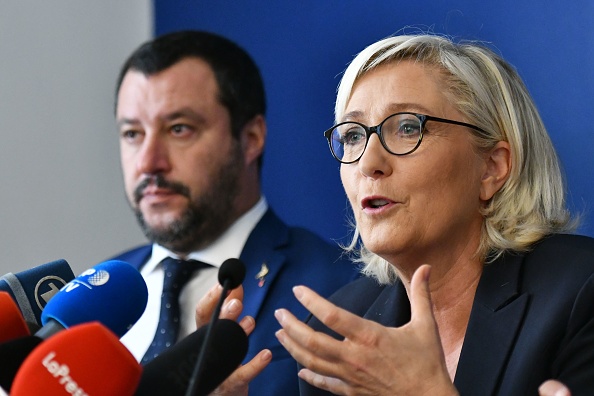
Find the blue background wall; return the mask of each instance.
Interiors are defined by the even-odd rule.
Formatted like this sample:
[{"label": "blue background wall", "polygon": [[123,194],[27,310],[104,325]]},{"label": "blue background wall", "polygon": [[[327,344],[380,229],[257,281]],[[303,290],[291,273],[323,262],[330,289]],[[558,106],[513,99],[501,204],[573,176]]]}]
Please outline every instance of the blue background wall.
[{"label": "blue background wall", "polygon": [[229,0],[155,0],[155,34],[190,28],[206,30],[224,35],[244,47],[260,66],[267,88],[269,137],[264,162],[264,191],[270,203],[287,223],[307,226],[328,239],[343,240],[349,234],[346,224],[347,202],[339,180],[338,163],[332,158],[321,132],[332,125],[335,93],[340,74],[354,55],[372,42],[411,26],[460,38],[487,41],[518,69],[534,98],[564,165],[569,189],[568,202],[573,211],[583,215],[580,232],[594,236],[594,2],[590,0],[505,1],[387,1],[303,0],[299,1]]}]

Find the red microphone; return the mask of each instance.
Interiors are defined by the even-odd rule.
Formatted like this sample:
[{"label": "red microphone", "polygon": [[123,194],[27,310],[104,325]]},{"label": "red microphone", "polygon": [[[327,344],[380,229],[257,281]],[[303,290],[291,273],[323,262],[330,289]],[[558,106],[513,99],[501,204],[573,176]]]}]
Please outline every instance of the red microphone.
[{"label": "red microphone", "polygon": [[25,356],[32,350],[40,344],[43,340],[37,337],[31,335],[28,327],[17,305],[8,292],[0,291],[0,382],[1,390],[10,390],[12,381],[19,367]]},{"label": "red microphone", "polygon": [[17,338],[26,336],[30,334],[28,327],[18,307],[8,292],[0,291],[0,343],[13,340]]},{"label": "red microphone", "polygon": [[88,395],[121,396],[133,395],[140,380],[142,369],[133,356],[112,332],[96,321],[72,327],[55,335],[42,343],[28,356],[21,366],[15,378],[10,392],[10,396],[46,395],[50,396],[67,395],[84,396]]}]

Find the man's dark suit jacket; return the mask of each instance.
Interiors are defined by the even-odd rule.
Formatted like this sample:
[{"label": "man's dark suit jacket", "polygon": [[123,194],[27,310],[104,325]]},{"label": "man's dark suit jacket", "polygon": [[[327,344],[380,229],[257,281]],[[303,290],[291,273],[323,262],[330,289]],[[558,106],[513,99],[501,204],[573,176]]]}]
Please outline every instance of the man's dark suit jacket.
[{"label": "man's dark suit jacket", "polygon": [[[244,309],[241,316],[250,315],[256,319],[256,328],[249,338],[249,348],[245,362],[264,348],[270,349],[274,359],[250,385],[250,395],[298,395],[297,363],[280,344],[274,334],[280,327],[274,316],[274,311],[279,308],[287,308],[299,318],[305,319],[308,313],[294,297],[291,288],[296,285],[306,285],[327,297],[344,285],[357,277],[357,270],[351,262],[341,258],[341,252],[339,248],[324,241],[313,233],[301,228],[288,227],[269,209],[253,230],[248,239],[240,257],[246,267],[246,275],[243,283],[244,293]],[[125,261],[140,269],[151,255],[151,244],[123,253],[113,259]],[[261,287],[256,276],[262,267],[265,263],[269,270]]]},{"label": "man's dark suit jacket", "polygon": [[[461,395],[538,395],[538,386],[547,379],[557,378],[568,385],[573,395],[594,395],[594,239],[580,236],[555,235],[546,238],[526,254],[507,254],[490,264],[486,264],[478,286],[454,382]],[[391,327],[402,326],[410,320],[410,303],[401,282],[391,286],[379,286],[373,279],[361,278],[334,294],[331,301],[360,316]],[[300,381],[301,395],[326,395],[327,393]],[[333,333],[313,317],[308,324],[316,330]]]}]

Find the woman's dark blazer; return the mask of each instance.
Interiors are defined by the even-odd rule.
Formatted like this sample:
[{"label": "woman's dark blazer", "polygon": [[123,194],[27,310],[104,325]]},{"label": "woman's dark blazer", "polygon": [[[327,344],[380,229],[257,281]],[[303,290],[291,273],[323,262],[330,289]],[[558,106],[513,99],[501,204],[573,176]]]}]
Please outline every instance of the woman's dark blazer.
[{"label": "woman's dark blazer", "polygon": [[[576,235],[552,235],[541,241],[527,254],[506,254],[485,267],[477,289],[459,361],[454,383],[461,395],[538,395],[538,386],[547,379],[558,379],[568,385],[573,395],[594,395],[594,239]],[[400,326],[410,321],[410,304],[401,282],[391,286],[379,286],[373,279],[363,278],[343,287],[331,297],[331,301],[360,316],[388,326]],[[301,395],[323,395],[327,393],[300,381]],[[307,323],[314,329],[333,334],[314,317]]]}]

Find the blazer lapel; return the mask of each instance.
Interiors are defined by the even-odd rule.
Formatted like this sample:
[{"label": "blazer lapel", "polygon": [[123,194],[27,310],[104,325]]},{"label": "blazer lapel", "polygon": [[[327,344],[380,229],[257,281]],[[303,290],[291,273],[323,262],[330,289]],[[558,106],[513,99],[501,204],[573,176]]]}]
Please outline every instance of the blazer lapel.
[{"label": "blazer lapel", "polygon": [[504,371],[525,313],[528,301],[528,295],[519,293],[519,285],[522,262],[522,256],[505,255],[492,263],[485,265],[484,271],[478,286],[467,330],[458,365],[454,383],[461,395],[470,394],[476,394],[476,389],[481,389],[481,395],[491,395],[497,393],[498,382]]},{"label": "blazer lapel", "polygon": [[257,318],[264,300],[277,276],[285,264],[286,258],[282,252],[281,248],[287,245],[289,236],[288,229],[273,212],[269,209],[257,225],[248,239],[240,257],[246,266],[246,275],[243,284],[245,298],[243,302],[244,306],[241,317],[248,315]]},{"label": "blazer lapel", "polygon": [[364,318],[371,320],[388,327],[399,327],[409,322],[411,318],[411,312],[409,300],[402,282],[399,279],[395,285],[385,287],[381,293],[364,315]]}]

